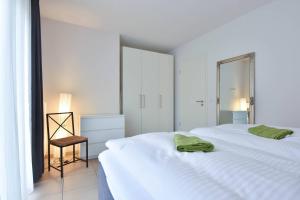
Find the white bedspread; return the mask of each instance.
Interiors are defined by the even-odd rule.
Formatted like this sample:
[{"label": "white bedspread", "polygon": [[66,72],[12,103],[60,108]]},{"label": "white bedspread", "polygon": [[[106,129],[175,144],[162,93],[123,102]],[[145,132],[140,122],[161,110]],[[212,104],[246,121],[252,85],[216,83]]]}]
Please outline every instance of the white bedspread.
[{"label": "white bedspread", "polygon": [[[194,129],[189,134],[198,136],[208,141],[212,142],[215,146],[215,151],[210,153],[181,153],[176,151],[173,140],[173,133],[151,133],[123,139],[113,140],[107,142],[108,151],[112,153],[124,169],[130,174],[130,178],[136,181],[147,194],[151,194],[152,199],[163,200],[169,199],[176,200],[188,199],[186,200],[203,199],[226,199],[230,200],[237,199],[274,199],[300,199],[300,137],[292,137],[278,141],[259,137],[247,133],[247,127],[227,125],[211,128]],[[132,200],[139,199],[134,197]]]},{"label": "white bedspread", "polygon": [[142,186],[131,177],[131,175],[121,164],[111,151],[107,150],[103,152],[102,152],[98,159],[100,159],[107,178],[107,182],[113,196],[115,200],[149,200],[153,200],[153,198],[144,190]]}]

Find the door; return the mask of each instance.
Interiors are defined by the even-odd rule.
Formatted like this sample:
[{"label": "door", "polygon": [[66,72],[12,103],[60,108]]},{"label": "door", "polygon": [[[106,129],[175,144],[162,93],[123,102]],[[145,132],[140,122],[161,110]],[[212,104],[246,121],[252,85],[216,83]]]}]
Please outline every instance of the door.
[{"label": "door", "polygon": [[141,132],[143,133],[154,132],[159,131],[159,123],[158,125],[159,117],[158,119],[159,113],[159,100],[158,96],[159,92],[159,58],[157,53],[145,51],[142,51],[141,55],[142,59],[142,115],[142,119],[141,126],[142,128]]},{"label": "door", "polygon": [[125,133],[126,137],[135,135],[140,134],[141,130],[141,109],[142,105],[141,86],[142,81],[141,80],[141,51],[136,49],[129,48],[123,47],[123,66],[122,70],[123,78],[123,112],[125,116]]},{"label": "door", "polygon": [[183,130],[188,131],[194,128],[206,126],[207,124],[207,113],[206,90],[206,60],[204,56],[202,57],[180,60],[179,59],[177,65],[181,67],[177,71],[177,75],[178,79],[177,83],[178,85],[176,93],[177,100],[176,104],[178,109],[177,117],[176,130]]},{"label": "door", "polygon": [[174,130],[174,111],[173,113],[174,107],[174,87],[173,89],[174,81],[174,65],[173,56],[164,54],[159,54],[159,92],[158,96],[159,100],[159,130],[162,131],[169,132]]}]

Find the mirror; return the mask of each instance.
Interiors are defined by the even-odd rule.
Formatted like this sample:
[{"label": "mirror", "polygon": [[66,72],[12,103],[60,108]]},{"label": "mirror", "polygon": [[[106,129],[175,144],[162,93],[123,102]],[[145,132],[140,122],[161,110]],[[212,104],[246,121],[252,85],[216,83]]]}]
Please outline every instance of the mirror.
[{"label": "mirror", "polygon": [[217,124],[254,124],[254,77],[255,57],[255,53],[248,54],[232,58],[220,61],[217,64]]}]

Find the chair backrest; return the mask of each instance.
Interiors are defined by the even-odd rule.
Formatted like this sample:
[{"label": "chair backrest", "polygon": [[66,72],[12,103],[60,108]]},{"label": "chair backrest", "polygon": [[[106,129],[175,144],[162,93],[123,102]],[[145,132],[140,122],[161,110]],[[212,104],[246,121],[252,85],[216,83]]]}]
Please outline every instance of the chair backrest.
[{"label": "chair backrest", "polygon": [[[60,113],[47,113],[46,116],[47,121],[47,125],[48,141],[52,139],[58,131],[61,128],[65,130],[68,133],[72,135],[75,135],[74,124],[74,119],[73,112],[64,112]],[[50,120],[54,122],[58,127],[54,132],[50,134],[50,129],[49,124]],[[68,130],[64,125],[65,125],[69,118],[71,118],[71,126],[72,130]],[[52,117],[55,116],[60,116],[58,115],[65,116],[65,118],[61,121],[63,122],[59,122]]]}]

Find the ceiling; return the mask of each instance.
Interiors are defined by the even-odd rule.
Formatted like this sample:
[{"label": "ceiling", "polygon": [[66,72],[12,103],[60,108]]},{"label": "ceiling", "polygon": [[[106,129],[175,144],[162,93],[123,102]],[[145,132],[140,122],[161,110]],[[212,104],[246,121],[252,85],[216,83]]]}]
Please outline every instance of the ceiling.
[{"label": "ceiling", "polygon": [[274,0],[40,0],[41,9],[41,13],[43,17],[88,27],[109,32],[116,32],[121,34],[121,41],[123,45],[164,52],[170,51],[184,43],[208,32],[256,8],[266,4]]}]

